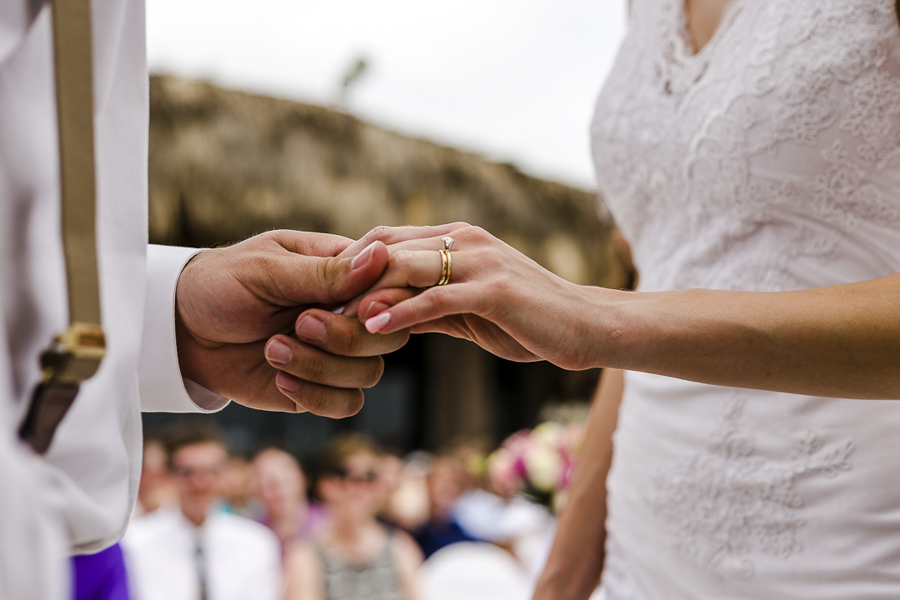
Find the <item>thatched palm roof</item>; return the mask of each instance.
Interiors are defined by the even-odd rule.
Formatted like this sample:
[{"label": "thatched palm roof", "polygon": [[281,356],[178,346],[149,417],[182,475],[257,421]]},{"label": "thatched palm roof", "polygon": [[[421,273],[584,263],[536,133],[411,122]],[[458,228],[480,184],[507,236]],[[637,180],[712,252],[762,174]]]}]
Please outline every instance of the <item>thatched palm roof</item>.
[{"label": "thatched palm roof", "polygon": [[150,170],[150,237],[156,243],[210,245],[229,243],[271,228],[290,228],[331,232],[355,238],[377,225],[432,224],[461,220],[482,226],[559,274],[576,282],[619,287],[627,285],[631,272],[613,238],[611,221],[598,215],[596,194],[523,174],[511,165],[487,161],[479,156],[393,133],[328,108],[221,89],[206,83],[156,76],[151,78]]}]

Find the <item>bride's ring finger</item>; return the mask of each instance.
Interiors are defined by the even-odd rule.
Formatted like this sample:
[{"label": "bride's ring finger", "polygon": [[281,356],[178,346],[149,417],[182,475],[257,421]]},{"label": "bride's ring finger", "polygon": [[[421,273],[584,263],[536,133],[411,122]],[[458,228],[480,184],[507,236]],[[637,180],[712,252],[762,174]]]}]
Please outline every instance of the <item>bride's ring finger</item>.
[{"label": "bride's ring finger", "polygon": [[461,266],[458,253],[454,253],[456,260],[448,255],[451,253],[447,249],[433,250],[400,250],[392,254],[388,268],[385,274],[375,287],[379,289],[398,287],[428,288],[439,284],[443,281],[447,284],[452,276],[454,281],[459,280]]}]

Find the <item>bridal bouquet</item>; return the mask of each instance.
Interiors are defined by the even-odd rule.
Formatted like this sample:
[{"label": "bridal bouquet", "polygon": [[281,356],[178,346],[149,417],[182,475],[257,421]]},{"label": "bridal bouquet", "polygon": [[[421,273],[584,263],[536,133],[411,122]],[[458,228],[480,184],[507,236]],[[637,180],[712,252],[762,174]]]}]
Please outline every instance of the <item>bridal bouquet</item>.
[{"label": "bridal bouquet", "polygon": [[488,474],[495,490],[500,496],[510,497],[518,493],[523,493],[532,500],[547,507],[556,512],[562,508],[574,471],[577,452],[583,439],[584,425],[565,425],[555,422],[545,422],[530,430],[519,431],[508,438],[488,458]]}]

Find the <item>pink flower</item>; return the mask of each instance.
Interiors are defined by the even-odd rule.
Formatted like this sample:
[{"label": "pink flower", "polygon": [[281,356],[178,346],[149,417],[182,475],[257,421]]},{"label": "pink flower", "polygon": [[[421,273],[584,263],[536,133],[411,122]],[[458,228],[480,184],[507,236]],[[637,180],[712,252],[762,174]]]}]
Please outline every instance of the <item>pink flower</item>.
[{"label": "pink flower", "polygon": [[523,478],[519,473],[516,463],[520,460],[509,449],[501,447],[488,457],[488,473],[492,488],[499,495],[506,498],[512,497],[521,490],[523,483]]}]

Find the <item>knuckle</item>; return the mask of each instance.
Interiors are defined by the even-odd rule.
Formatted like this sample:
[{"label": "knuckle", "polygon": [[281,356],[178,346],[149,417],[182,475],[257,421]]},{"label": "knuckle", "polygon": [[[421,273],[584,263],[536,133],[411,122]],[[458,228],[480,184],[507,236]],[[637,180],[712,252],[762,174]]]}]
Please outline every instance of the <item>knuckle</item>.
[{"label": "knuckle", "polygon": [[[418,287],[423,287],[418,281],[415,281],[417,273],[413,266],[416,254],[408,250],[398,250],[392,257],[388,269],[390,273],[390,281],[402,285],[412,285]],[[426,286],[430,284],[425,283]]]},{"label": "knuckle", "polygon": [[317,280],[324,283],[328,281],[329,274],[328,259],[323,259],[315,262],[316,277]]},{"label": "knuckle", "polygon": [[497,293],[498,296],[507,297],[514,291],[515,285],[513,280],[509,275],[504,273],[493,278],[490,285]]},{"label": "knuckle", "polygon": [[286,233],[286,230],[277,229],[275,230],[270,230],[259,234],[243,242],[262,248],[270,247],[273,245],[282,246],[282,240]]},{"label": "knuckle", "polygon": [[465,233],[469,236],[476,241],[482,241],[488,238],[490,235],[486,230],[479,226],[470,226],[465,229]]},{"label": "knuckle", "polygon": [[340,280],[342,260],[332,257],[325,257],[316,261],[315,266],[317,280],[323,285],[325,289],[330,291],[334,289],[336,285]]},{"label": "knuckle", "polygon": [[240,272],[250,277],[250,281],[256,281],[264,289],[270,293],[276,292],[278,279],[276,266],[272,259],[271,254],[263,250],[254,250],[244,254],[240,264]]},{"label": "knuckle", "polygon": [[310,381],[321,381],[328,369],[325,356],[322,352],[314,351],[303,359],[302,367],[305,374],[304,378]]},{"label": "knuckle", "polygon": [[409,261],[412,256],[414,256],[414,252],[407,249],[398,249],[392,252],[390,260],[397,264],[402,264]]},{"label": "knuckle", "polygon": [[329,400],[329,395],[326,389],[318,386],[311,386],[303,396],[301,402],[303,406],[310,412],[317,415],[326,415],[331,404]]},{"label": "knuckle", "polygon": [[352,389],[317,387],[303,402],[308,411],[319,416],[335,418],[346,418],[359,412],[364,402],[364,393],[359,389]]},{"label": "knuckle", "polygon": [[365,326],[355,318],[348,318],[346,314],[341,317],[328,319],[328,334],[322,349],[332,355],[347,357],[357,356],[364,347],[362,336]]},{"label": "knuckle", "polygon": [[255,270],[260,269],[265,270],[269,270],[269,262],[268,257],[264,252],[258,251],[252,251],[244,254],[243,259],[246,268]]},{"label": "knuckle", "polygon": [[349,328],[342,336],[345,346],[345,352],[342,352],[349,356],[358,356],[363,353],[365,345],[365,341],[361,332],[361,325],[354,321],[353,326]]},{"label": "knuckle", "polygon": [[398,270],[402,270],[404,266],[408,263],[412,254],[409,250],[399,249],[390,254],[388,265],[388,269]]},{"label": "knuckle", "polygon": [[366,244],[379,240],[383,241],[389,238],[392,233],[392,229],[390,226],[377,226],[371,229],[364,237]]}]

